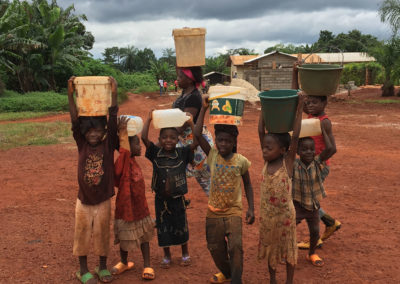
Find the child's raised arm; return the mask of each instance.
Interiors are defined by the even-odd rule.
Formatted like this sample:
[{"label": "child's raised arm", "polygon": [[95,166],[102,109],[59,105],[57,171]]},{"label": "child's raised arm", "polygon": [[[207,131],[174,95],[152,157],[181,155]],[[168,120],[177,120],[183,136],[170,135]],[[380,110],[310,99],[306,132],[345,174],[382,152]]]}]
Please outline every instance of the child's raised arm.
[{"label": "child's raised arm", "polygon": [[258,125],[258,133],[260,142],[261,150],[263,146],[263,141],[265,134],[265,123],[263,117],[262,110],[260,113]]},{"label": "child's raised arm", "polygon": [[[186,113],[190,118],[186,123],[188,124],[191,129],[192,133],[194,133],[195,129],[194,131],[195,126],[193,121],[193,117],[191,113],[190,112],[186,112]],[[198,142],[196,136],[197,135],[193,135],[193,142],[194,143],[190,144],[192,152],[193,150],[194,152],[195,147],[196,149],[198,145]]]},{"label": "child's raised arm", "polygon": [[209,105],[208,98],[209,98],[207,95],[203,97],[203,104],[198,117],[196,124],[194,128],[194,135],[197,139],[198,143],[205,153],[208,155],[211,148],[211,147],[208,141],[203,137],[202,133],[205,113]]},{"label": "child's raised arm", "polygon": [[71,120],[72,124],[73,123],[78,121],[78,117],[77,108],[76,104],[74,100],[73,94],[75,90],[74,84],[73,82],[75,78],[75,76],[72,76],[68,81],[68,96],[69,108]]},{"label": "child's raised arm", "polygon": [[[320,155],[321,161],[326,161],[336,153],[336,147],[333,135],[332,134],[331,122],[327,119],[321,121],[321,129],[325,144],[325,148],[321,153]],[[326,121],[329,126],[331,137],[327,132],[326,127],[327,126],[323,127],[323,122]],[[333,144],[332,142],[333,139]]]},{"label": "child's raised arm", "polygon": [[336,146],[335,139],[333,135],[331,121],[328,119],[324,119],[320,122],[321,126],[321,129],[325,144],[325,149],[321,152],[320,156],[322,161],[327,160],[333,156],[337,151]]},{"label": "child's raised arm", "polygon": [[150,124],[152,120],[152,115],[153,111],[152,109],[149,113],[148,117],[145,122],[143,126],[142,134],[141,137],[142,141],[144,144],[147,149],[149,147],[151,142],[148,138],[148,135]]},{"label": "child's raised arm", "polygon": [[246,223],[249,224],[253,224],[255,219],[254,212],[254,196],[251,181],[249,171],[246,171],[242,176],[246,197],[248,204],[248,210],[246,214]]},{"label": "child's raised arm", "polygon": [[293,127],[293,132],[289,149],[285,159],[286,163],[286,165],[290,178],[292,175],[293,169],[293,165],[296,155],[301,127],[302,113],[303,106],[305,97],[303,93],[299,91],[298,96],[299,96],[295,119]]},{"label": "child's raised arm", "polygon": [[297,89],[295,90],[299,89],[298,76],[298,66],[302,63],[298,61],[296,61],[293,65],[292,77],[292,81],[291,88],[293,89]]},{"label": "child's raised arm", "polygon": [[128,117],[124,116],[118,119],[118,130],[119,144],[119,148],[123,148],[127,150],[130,150],[128,134],[127,130],[127,126],[129,119]]},{"label": "child's raised arm", "polygon": [[117,83],[115,79],[113,77],[109,76],[109,78],[111,85],[112,99],[111,103],[111,107],[116,106],[117,106],[118,102],[117,101],[117,97],[118,93],[117,90]]}]

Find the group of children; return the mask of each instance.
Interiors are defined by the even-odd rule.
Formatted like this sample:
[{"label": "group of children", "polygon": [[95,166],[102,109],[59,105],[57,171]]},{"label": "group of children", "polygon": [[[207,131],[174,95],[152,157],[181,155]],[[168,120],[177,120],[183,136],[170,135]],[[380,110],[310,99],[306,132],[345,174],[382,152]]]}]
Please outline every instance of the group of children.
[{"label": "group of children", "polygon": [[[76,274],[81,283],[98,283],[87,265],[91,234],[93,234],[94,252],[100,256],[99,266],[94,270],[101,282],[111,282],[114,274],[119,274],[134,267],[134,263],[128,261],[128,252],[137,247],[141,247],[144,263],[142,278],[150,280],[155,278],[155,273],[150,264],[150,252],[149,243],[153,236],[154,226],[157,230],[158,245],[165,251],[161,264],[164,269],[172,264],[170,246],[180,245],[182,249],[181,265],[186,266],[192,264],[188,249],[189,231],[186,213],[187,202],[184,197],[187,192],[186,167],[193,161],[195,148],[199,145],[207,156],[206,162],[210,172],[210,187],[206,220],[206,233],[207,247],[219,271],[209,279],[211,283],[242,283],[243,257],[242,234],[242,181],[248,205],[244,220],[248,224],[253,224],[255,220],[253,190],[249,173],[251,162],[237,151],[238,128],[233,125],[215,125],[215,148],[202,135],[205,114],[209,104],[207,95],[203,97],[203,103],[195,125],[192,117],[187,124],[193,133],[193,143],[178,148],[179,132],[175,127],[160,129],[157,143],[151,142],[148,137],[149,129],[152,118],[152,111],[145,121],[141,138],[146,148],[146,156],[153,165],[152,189],[155,194],[155,224],[151,217],[146,199],[144,178],[135,157],[142,155],[139,136],[128,136],[126,128],[128,120],[124,118],[117,120],[117,83],[110,77],[112,89],[112,103],[109,109],[109,120],[105,117],[78,117],[73,95],[74,91],[73,78],[68,81],[68,93],[73,135],[78,147],[78,178],[79,190],[75,213],[75,230],[73,254],[79,257],[80,269]],[[310,97],[300,93],[292,137],[287,133],[266,133],[263,119],[260,114],[258,130],[264,163],[260,195],[260,234],[257,258],[267,260],[271,283],[276,283],[275,273],[278,263],[286,262],[287,271],[287,283],[292,283],[297,259],[296,225],[306,218],[310,233],[309,253],[307,257],[315,266],[323,266],[323,261],[315,252],[319,239],[320,201],[325,195],[323,183],[329,172],[328,160],[336,150],[330,122],[325,113],[326,97]],[[114,186],[118,187],[114,222],[115,244],[119,243],[121,260],[109,271],[106,264],[109,245],[110,199],[114,194]],[[322,136],[299,138],[303,108],[308,115],[321,118]],[[340,227],[340,223],[333,219],[325,233],[331,234]],[[114,166],[114,149],[120,152]]]}]

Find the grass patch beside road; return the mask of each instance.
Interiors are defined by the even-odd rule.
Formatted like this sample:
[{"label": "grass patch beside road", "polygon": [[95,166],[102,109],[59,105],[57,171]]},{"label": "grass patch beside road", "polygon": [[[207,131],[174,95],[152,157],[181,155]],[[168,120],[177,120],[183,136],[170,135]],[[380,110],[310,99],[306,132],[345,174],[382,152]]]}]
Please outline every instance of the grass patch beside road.
[{"label": "grass patch beside road", "polygon": [[0,150],[5,150],[17,147],[32,145],[43,145],[56,144],[65,141],[72,141],[71,124],[64,122],[56,122],[36,123],[32,122],[30,123],[22,123],[0,124]]},{"label": "grass patch beside road", "polygon": [[51,115],[55,114],[59,114],[59,112],[8,112],[4,113],[0,113],[0,121],[13,121],[18,120],[36,118]]},{"label": "grass patch beside road", "polygon": [[400,100],[388,99],[375,99],[377,100],[371,99],[367,99],[369,100],[365,100],[365,102],[370,103],[387,104],[400,104]]}]

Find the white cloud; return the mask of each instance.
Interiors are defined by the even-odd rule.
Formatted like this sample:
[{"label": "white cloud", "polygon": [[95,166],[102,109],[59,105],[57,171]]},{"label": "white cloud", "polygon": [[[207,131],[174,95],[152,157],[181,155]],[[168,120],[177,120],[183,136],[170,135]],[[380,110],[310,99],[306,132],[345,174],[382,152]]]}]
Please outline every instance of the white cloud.
[{"label": "white cloud", "polygon": [[92,52],[96,58],[100,57],[105,48],[115,46],[121,47],[131,45],[140,48],[150,47],[158,57],[164,48],[174,48],[172,29],[186,26],[193,27],[203,27],[207,28],[206,43],[206,55],[210,56],[233,48],[246,47],[262,53],[264,49],[277,43],[311,44],[318,39],[320,30],[329,30],[335,34],[346,33],[351,30],[357,29],[366,34],[371,34],[381,39],[387,38],[390,33],[389,28],[380,22],[376,11],[372,11],[338,8],[319,11],[295,13],[291,11],[282,12],[275,14],[252,18],[232,20],[220,20],[216,19],[202,20],[193,19],[185,20],[168,17],[156,20],[136,21],[125,21],[117,23],[105,23],[90,21],[86,23],[87,29],[94,34],[96,41]]}]

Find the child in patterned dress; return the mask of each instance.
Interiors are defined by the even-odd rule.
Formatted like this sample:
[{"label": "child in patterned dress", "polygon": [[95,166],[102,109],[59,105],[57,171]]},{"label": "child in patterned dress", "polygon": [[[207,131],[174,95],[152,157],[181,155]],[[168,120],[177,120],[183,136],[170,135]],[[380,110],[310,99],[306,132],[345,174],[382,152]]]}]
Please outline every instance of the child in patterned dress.
[{"label": "child in patterned dress", "polygon": [[265,127],[262,112],[260,116],[258,130],[263,156],[265,163],[262,173],[262,177],[260,199],[260,234],[258,254],[258,258],[267,260],[270,277],[270,283],[276,283],[276,274],[277,264],[284,260],[286,261],[287,277],[286,283],[293,283],[294,269],[297,262],[296,223],[296,213],[292,199],[292,181],[293,165],[295,160],[300,130],[301,126],[302,110],[304,99],[303,95],[299,92],[299,98],[293,130],[293,135],[290,139],[289,133],[265,133]]}]

